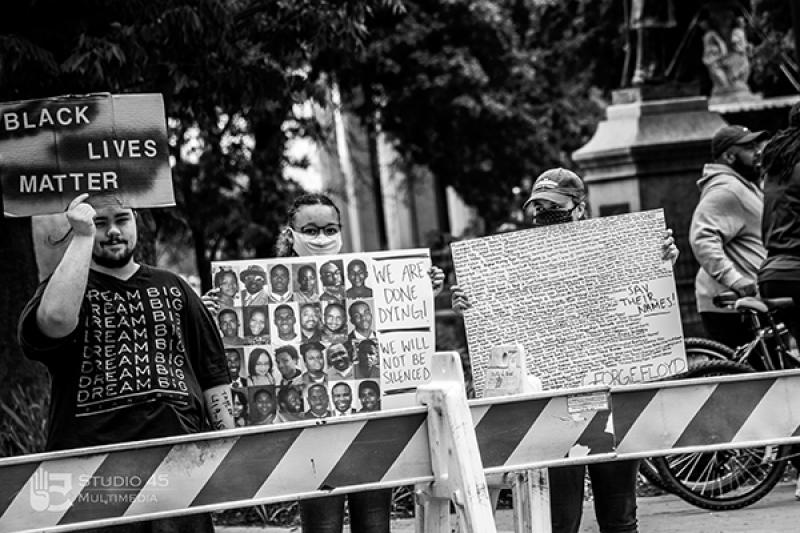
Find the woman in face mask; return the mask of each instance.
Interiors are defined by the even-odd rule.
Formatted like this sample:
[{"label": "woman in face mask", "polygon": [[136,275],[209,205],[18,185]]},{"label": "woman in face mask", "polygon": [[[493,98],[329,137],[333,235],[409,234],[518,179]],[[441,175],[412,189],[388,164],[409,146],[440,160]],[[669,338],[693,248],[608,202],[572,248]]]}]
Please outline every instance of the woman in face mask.
[{"label": "woman in face mask", "polygon": [[[330,198],[321,194],[305,194],[296,199],[288,214],[287,225],[277,241],[275,252],[277,257],[307,257],[339,254],[342,247],[342,224],[340,211]],[[345,496],[349,499],[351,530],[372,533],[386,533],[390,532],[391,489],[381,489],[343,495],[332,496],[300,501],[300,505],[303,533],[342,533]],[[429,272],[435,295],[441,291],[444,280],[444,272],[437,267],[432,267]],[[212,314],[219,309],[216,292],[212,290],[203,299]]]},{"label": "woman in face mask", "polygon": [[566,169],[556,168],[542,173],[536,180],[530,197],[523,205],[522,209],[526,217],[533,226],[541,226],[565,223],[584,219],[588,213],[585,201],[586,195],[582,180],[574,173]]},{"label": "woman in face mask", "polygon": [[276,257],[283,257],[297,256],[302,257],[338,254],[342,247],[342,230],[340,210],[327,196],[320,194],[306,194],[297,198],[288,214],[288,225],[281,234],[276,245]]},{"label": "woman in face mask", "polygon": [[[595,507],[600,529],[607,532],[637,531],[635,495],[638,466],[638,459],[591,465],[588,468],[595,496]],[[583,182],[578,175],[568,169],[556,168],[545,171],[535,181],[530,197],[523,206],[527,223],[535,227],[579,221],[587,217],[586,193]],[[587,467],[581,465],[549,468],[550,500],[553,533],[578,533],[583,502],[584,477]],[[465,291],[457,286],[451,286],[452,309],[460,314],[472,306]],[[670,229],[663,234],[662,255],[674,264],[678,256],[678,250],[674,243]]]}]

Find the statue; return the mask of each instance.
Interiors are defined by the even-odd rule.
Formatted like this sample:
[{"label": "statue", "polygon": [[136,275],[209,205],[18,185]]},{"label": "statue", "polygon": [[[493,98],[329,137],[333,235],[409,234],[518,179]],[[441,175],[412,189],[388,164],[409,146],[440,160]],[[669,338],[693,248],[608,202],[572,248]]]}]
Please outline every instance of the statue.
[{"label": "statue", "polygon": [[746,35],[744,18],[735,16],[733,10],[728,7],[710,11],[707,19],[699,22],[702,33],[703,50],[702,61],[707,68],[712,85],[711,98],[713,102],[748,100],[759,98],[751,92],[747,82],[750,74],[750,60],[751,46]]},{"label": "statue", "polygon": [[674,11],[674,0],[632,0],[629,27],[636,32],[636,58],[633,76],[631,81],[634,86],[659,83],[664,80],[665,58],[665,44],[664,33],[677,26]]}]

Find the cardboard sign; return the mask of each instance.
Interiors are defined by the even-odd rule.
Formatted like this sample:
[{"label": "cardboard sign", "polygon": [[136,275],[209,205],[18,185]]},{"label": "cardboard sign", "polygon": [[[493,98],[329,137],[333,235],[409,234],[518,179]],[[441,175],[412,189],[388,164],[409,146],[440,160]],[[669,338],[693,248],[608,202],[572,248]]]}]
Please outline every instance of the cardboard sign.
[{"label": "cardboard sign", "polygon": [[214,285],[220,288],[222,309],[217,317],[233,378],[234,410],[239,426],[339,416],[413,404],[413,393],[418,385],[429,382],[431,357],[435,349],[433,291],[428,271],[432,263],[427,248],[401,251],[219,262],[212,263]]},{"label": "cardboard sign", "polygon": [[464,315],[476,391],[480,394],[493,345],[521,342],[528,356],[528,371],[541,379],[546,390],[596,384],[622,385],[662,378],[685,371],[686,363],[679,310],[671,264],[662,258],[664,224],[663,211],[655,210],[631,214],[537,228],[451,244],[458,283],[465,291],[473,306]]},{"label": "cardboard sign", "polygon": [[5,216],[25,216],[63,212],[73,198],[82,193],[96,194],[112,192],[126,205],[137,208],[175,205],[170,168],[164,106],[161,94],[95,94],[12,102],[0,104],[0,186]]}]

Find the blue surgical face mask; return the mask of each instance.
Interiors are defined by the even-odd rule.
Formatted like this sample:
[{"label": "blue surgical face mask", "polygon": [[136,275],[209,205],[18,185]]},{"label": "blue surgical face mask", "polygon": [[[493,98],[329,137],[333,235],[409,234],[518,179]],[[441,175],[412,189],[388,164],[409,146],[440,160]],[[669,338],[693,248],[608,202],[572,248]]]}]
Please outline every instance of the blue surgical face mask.
[{"label": "blue surgical face mask", "polygon": [[313,238],[307,236],[289,227],[293,237],[293,248],[296,254],[301,257],[338,254],[342,247],[342,236],[340,232],[332,236],[325,235],[325,233],[321,231]]}]

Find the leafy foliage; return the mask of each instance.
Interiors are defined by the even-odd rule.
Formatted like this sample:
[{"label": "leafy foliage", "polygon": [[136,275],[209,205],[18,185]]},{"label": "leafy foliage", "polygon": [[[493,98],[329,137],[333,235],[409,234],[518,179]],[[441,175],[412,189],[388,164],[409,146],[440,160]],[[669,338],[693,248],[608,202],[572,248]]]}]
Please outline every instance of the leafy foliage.
[{"label": "leafy foliage", "polygon": [[506,217],[513,188],[550,165],[569,165],[569,153],[586,141],[599,117],[600,108],[590,95],[594,78],[609,78],[608,69],[598,67],[597,50],[611,49],[618,36],[618,23],[596,25],[597,20],[610,19],[616,2],[571,1],[546,4],[522,1],[475,1],[461,2],[406,2],[404,13],[377,13],[362,54],[354,58],[326,58],[337,65],[341,82],[350,92],[355,110],[366,119],[378,110],[382,129],[392,136],[396,149],[406,164],[424,166],[445,183],[451,185],[492,223]]},{"label": "leafy foliage", "polygon": [[[320,58],[321,69],[336,71],[343,86],[349,91],[351,107],[368,123],[377,115],[381,129],[390,135],[399,154],[409,169],[421,166],[431,171],[440,181],[455,188],[493,226],[508,216],[513,190],[551,165],[571,166],[570,153],[589,140],[614,89],[622,85],[626,49],[633,49],[633,36],[626,27],[624,2],[612,0],[493,0],[437,1],[407,0],[403,13],[376,10],[363,50],[357,56],[332,52]],[[779,0],[761,0],[756,3],[756,24],[750,28],[756,45],[753,72],[754,88],[768,95],[789,93],[776,59],[787,55],[788,4]],[[675,58],[677,66],[674,76],[683,82],[698,78],[705,89],[710,90],[700,58],[700,35],[695,31]],[[703,4],[676,1],[676,14],[681,30],[673,32],[667,44],[675,53],[686,29]]]},{"label": "leafy foliage", "polygon": [[[159,92],[164,96],[171,134],[177,209],[153,210],[155,222],[144,227],[163,240],[189,241],[197,253],[199,270],[209,288],[207,261],[213,256],[240,257],[249,254],[267,255],[283,217],[286,200],[299,186],[283,178],[284,148],[289,136],[307,134],[308,123],[298,119],[290,129],[284,126],[294,104],[320,93],[319,77],[308,73],[309,64],[322,47],[354,50],[364,32],[364,21],[375,5],[394,7],[392,0],[358,1],[262,0],[83,0],[75,3],[55,0],[22,0],[6,4],[0,22],[0,101],[97,92]],[[46,409],[46,376],[42,367],[24,360],[15,341],[17,317],[37,283],[29,220],[0,220],[1,272],[5,273],[0,309],[0,402],[4,402],[0,419],[2,454],[42,451],[40,431]],[[37,393],[31,398],[20,396],[17,385]],[[19,428],[19,420],[30,429],[28,436]]]},{"label": "leafy foliage", "polygon": [[[19,1],[0,22],[0,99],[29,98],[63,93],[157,91],[165,96],[172,134],[178,209],[157,214],[159,237],[189,241],[198,254],[198,271],[206,275],[208,258],[269,254],[288,199],[299,187],[283,178],[286,141],[294,136],[320,135],[319,127],[307,118],[293,117],[294,105],[312,99],[323,100],[330,74],[336,77],[349,95],[349,104],[371,128],[377,122],[393,141],[407,168],[426,167],[444,184],[451,185],[491,223],[507,218],[512,190],[550,165],[571,165],[569,154],[589,139],[613,88],[619,87],[628,39],[622,2],[611,0],[465,0],[461,1],[425,0],[314,1],[310,0],[155,0],[59,2],[55,0]],[[770,95],[787,91],[779,60],[790,56],[789,5],[779,0],[754,1],[753,38],[757,45],[753,71],[753,87]],[[699,7],[678,1],[679,20],[685,25]]]},{"label": "leafy foliage", "polygon": [[750,20],[755,46],[753,51],[751,84],[754,90],[763,92],[765,96],[770,96],[796,93],[797,89],[787,79],[786,71],[796,79],[800,81],[800,70],[797,64],[797,56],[794,49],[794,38],[791,26],[792,17],[790,3],[780,0],[755,0],[753,14]]},{"label": "leafy foliage", "polygon": [[36,453],[44,450],[47,434],[45,425],[49,403],[49,381],[43,380],[32,384],[18,385],[8,390],[0,402],[0,457],[8,457],[18,455]]},{"label": "leafy foliage", "polygon": [[126,2],[98,0],[69,3],[52,0],[18,2],[0,21],[2,56],[0,71],[0,100],[25,99],[69,93],[108,92],[162,92],[171,129],[177,209],[156,213],[160,239],[188,240],[197,252],[198,268],[208,288],[208,259],[219,256],[269,255],[289,197],[297,193],[299,186],[283,178],[285,142],[292,136],[311,132],[306,120],[296,120],[291,128],[284,127],[295,104],[319,95],[322,88],[319,76],[308,70],[314,57],[329,46],[345,52],[354,50],[365,32],[365,19],[376,5],[398,9],[392,0],[359,1],[217,0],[133,0]]}]

